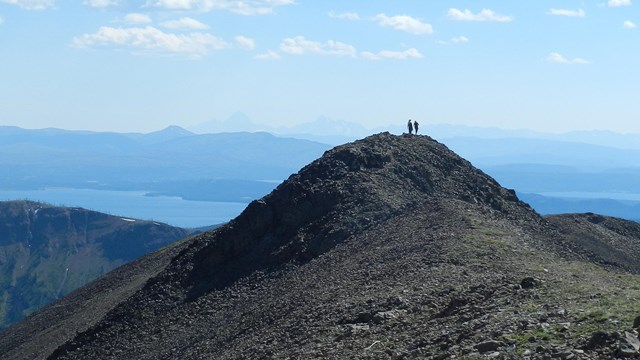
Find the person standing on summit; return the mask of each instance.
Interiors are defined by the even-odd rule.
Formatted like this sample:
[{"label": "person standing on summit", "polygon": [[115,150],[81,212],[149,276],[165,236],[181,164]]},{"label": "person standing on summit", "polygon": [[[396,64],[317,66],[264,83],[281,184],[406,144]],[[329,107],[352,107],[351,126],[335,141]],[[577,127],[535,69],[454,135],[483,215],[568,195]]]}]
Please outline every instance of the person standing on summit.
[{"label": "person standing on summit", "polygon": [[419,124],[417,121],[414,121],[413,125],[415,130],[415,131],[416,136],[418,134]]},{"label": "person standing on summit", "polygon": [[407,124],[409,133],[411,135],[413,131],[413,126],[412,121],[410,118]]}]

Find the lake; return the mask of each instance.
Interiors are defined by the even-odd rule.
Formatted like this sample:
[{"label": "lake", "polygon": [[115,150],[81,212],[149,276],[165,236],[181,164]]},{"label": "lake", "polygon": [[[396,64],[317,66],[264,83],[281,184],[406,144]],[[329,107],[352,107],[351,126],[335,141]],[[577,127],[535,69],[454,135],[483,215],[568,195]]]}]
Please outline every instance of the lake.
[{"label": "lake", "polygon": [[79,207],[119,216],[156,221],[180,227],[199,227],[223,223],[228,221],[241,213],[248,203],[196,201],[186,200],[179,197],[163,196],[146,196],[147,192],[141,191],[120,191],[85,189],[61,188],[47,188],[38,190],[12,190],[0,191],[0,200],[27,200],[44,202],[56,206]]}]

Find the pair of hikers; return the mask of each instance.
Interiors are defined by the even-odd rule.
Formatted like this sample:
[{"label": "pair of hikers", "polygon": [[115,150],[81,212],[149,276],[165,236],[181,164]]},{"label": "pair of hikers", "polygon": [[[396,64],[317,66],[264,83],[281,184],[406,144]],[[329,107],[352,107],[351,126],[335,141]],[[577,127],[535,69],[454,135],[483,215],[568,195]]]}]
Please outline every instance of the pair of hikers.
[{"label": "pair of hikers", "polygon": [[417,121],[413,121],[413,124],[411,119],[410,118],[407,124],[409,133],[410,134],[412,134],[414,129],[415,129],[415,133],[416,135],[418,134],[419,124]]}]

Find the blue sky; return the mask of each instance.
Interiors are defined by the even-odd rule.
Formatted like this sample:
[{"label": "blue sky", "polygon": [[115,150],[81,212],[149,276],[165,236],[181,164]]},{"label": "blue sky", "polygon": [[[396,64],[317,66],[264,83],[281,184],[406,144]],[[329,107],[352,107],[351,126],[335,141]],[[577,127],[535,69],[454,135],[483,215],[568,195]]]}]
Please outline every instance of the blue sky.
[{"label": "blue sky", "polygon": [[0,125],[119,131],[152,131],[173,124],[187,127],[214,119],[222,120],[241,110],[255,122],[281,127],[311,121],[321,116],[361,123],[370,128],[417,118],[423,124],[461,124],[557,132],[596,129],[640,133],[640,103],[638,99],[640,52],[640,12],[634,0],[558,1],[434,1],[174,0],[0,0]]}]

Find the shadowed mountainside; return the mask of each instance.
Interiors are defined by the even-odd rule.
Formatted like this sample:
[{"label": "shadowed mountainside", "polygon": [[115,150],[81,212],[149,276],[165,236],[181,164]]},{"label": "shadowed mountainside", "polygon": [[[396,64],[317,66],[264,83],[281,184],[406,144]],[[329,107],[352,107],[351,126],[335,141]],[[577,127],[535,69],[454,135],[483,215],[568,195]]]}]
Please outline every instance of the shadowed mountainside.
[{"label": "shadowed mountainside", "polygon": [[121,265],[186,236],[188,231],[163,224],[108,215],[79,208],[64,208],[26,201],[0,202],[0,329],[22,319],[26,315]]},{"label": "shadowed mountainside", "polygon": [[640,266],[632,256],[640,251],[640,229],[635,223],[588,214],[542,218],[508,190],[440,144],[425,136],[396,136],[384,132],[329,151],[276,188],[270,195],[251,203],[241,215],[228,224],[142,258],[71,294],[0,334],[0,350],[8,359],[31,358],[65,359],[252,358],[352,358],[356,359],[482,357],[486,355],[507,358],[599,358],[612,355],[637,356],[640,343],[632,327],[636,309],[629,304],[640,299],[640,288],[636,287]]}]

